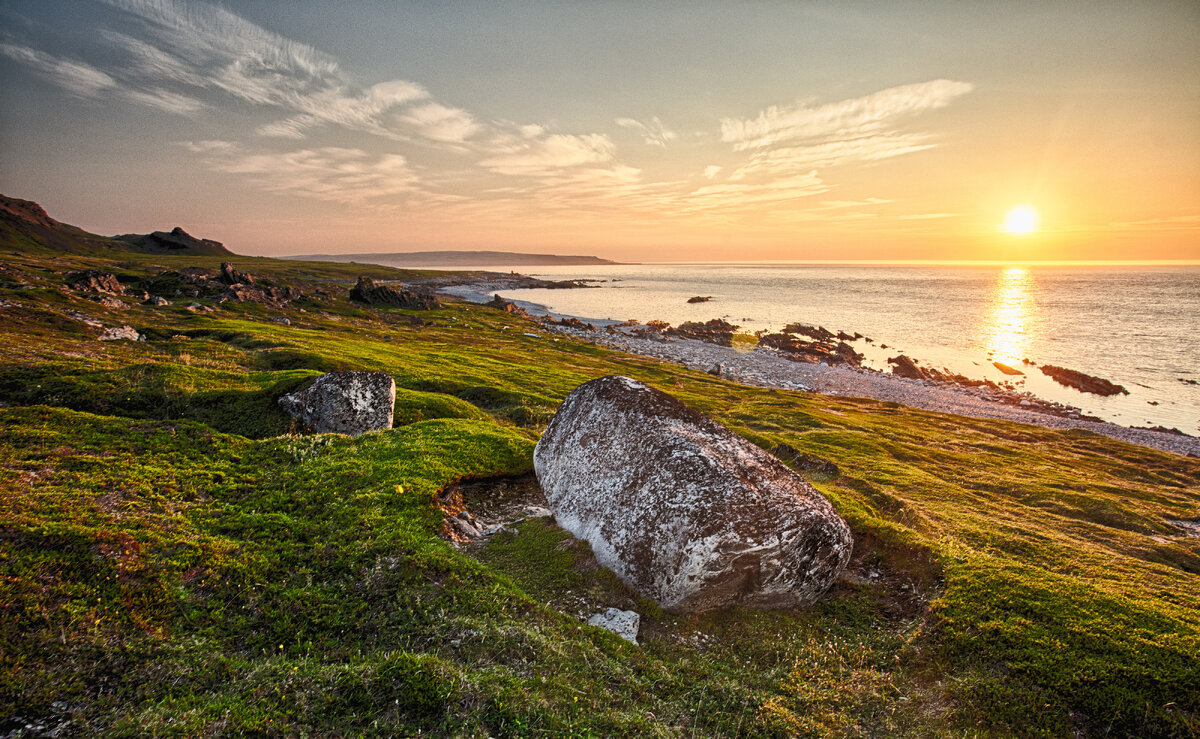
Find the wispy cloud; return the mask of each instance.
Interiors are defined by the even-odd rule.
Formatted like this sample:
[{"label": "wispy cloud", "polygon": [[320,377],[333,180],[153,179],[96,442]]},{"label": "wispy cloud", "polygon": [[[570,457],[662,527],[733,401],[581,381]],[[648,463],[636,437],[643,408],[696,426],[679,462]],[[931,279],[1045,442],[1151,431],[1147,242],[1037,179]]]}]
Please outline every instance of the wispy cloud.
[{"label": "wispy cloud", "polygon": [[[474,198],[482,211],[568,209],[591,213],[636,212],[664,217],[735,216],[745,212],[786,214],[787,218],[857,218],[871,215],[848,211],[887,202],[877,198],[814,203],[815,197],[838,186],[827,170],[853,163],[868,163],[927,150],[939,142],[932,132],[911,129],[910,119],[949,104],[972,89],[969,83],[942,79],[886,89],[866,96],[820,104],[809,101],[768,107],[753,115],[712,120],[708,131],[679,146],[679,135],[657,116],[608,118],[601,130],[562,131],[547,123],[496,120],[438,98],[418,82],[397,78],[369,85],[358,81],[331,55],[258,26],[225,8],[197,0],[100,0],[115,10],[108,28],[99,29],[95,39],[104,48],[79,47],[70,58],[11,41],[0,43],[0,52],[74,95],[100,100],[108,97],[183,116],[201,111],[250,110],[259,118],[246,134],[220,134],[230,140],[189,142],[187,146],[206,167],[242,177],[267,190],[351,204],[393,200],[467,209]],[[676,157],[692,155],[703,146],[708,166]],[[912,219],[940,217],[944,214],[919,214]],[[692,173],[682,182],[678,170]]]},{"label": "wispy cloud", "polygon": [[900,215],[899,220],[933,220],[957,217],[960,214],[954,213],[939,212],[937,213],[930,213],[914,214]]},{"label": "wispy cloud", "polygon": [[480,124],[466,111],[460,108],[449,107],[435,102],[430,102],[420,106],[411,108],[400,116],[401,120],[417,129],[422,135],[431,140],[449,143],[462,143],[481,130]]},{"label": "wispy cloud", "polygon": [[356,205],[418,191],[418,179],[405,158],[398,154],[375,155],[356,148],[326,147],[274,153],[248,152],[234,142],[222,141],[186,142],[188,150],[203,157],[210,167],[218,171],[246,176],[268,191],[292,193],[314,198]]},{"label": "wispy cloud", "polygon": [[677,133],[667,128],[659,118],[656,116],[651,118],[649,122],[642,122],[632,118],[624,117],[618,118],[614,121],[617,125],[634,131],[640,134],[646,144],[665,148],[667,144],[677,138]]},{"label": "wispy cloud", "polygon": [[895,125],[899,119],[918,113],[946,106],[955,98],[973,90],[972,84],[939,78],[932,81],[890,88],[865,96],[823,105],[801,104],[769,107],[751,119],[724,118],[721,122],[721,138],[739,150],[755,149],[795,141],[845,140],[878,134]]},{"label": "wispy cloud", "polygon": [[509,143],[513,150],[480,160],[479,165],[497,173],[513,175],[536,176],[551,174],[562,168],[607,162],[613,158],[616,147],[607,136],[599,134],[575,135],[558,134],[540,135],[536,138],[517,143]]},{"label": "wispy cloud", "polygon": [[134,103],[177,114],[189,114],[204,106],[199,101],[186,95],[155,87],[138,88],[118,79],[104,71],[80,61],[54,56],[20,44],[0,43],[0,53],[26,65],[42,77],[75,95],[86,98],[97,98],[103,95],[109,95]]}]

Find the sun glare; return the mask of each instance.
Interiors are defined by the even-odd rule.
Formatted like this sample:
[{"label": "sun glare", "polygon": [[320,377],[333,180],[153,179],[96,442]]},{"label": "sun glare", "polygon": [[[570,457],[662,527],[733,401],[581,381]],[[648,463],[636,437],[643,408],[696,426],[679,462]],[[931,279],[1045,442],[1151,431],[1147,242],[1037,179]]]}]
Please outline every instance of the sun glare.
[{"label": "sun glare", "polygon": [[1002,225],[1002,230],[1007,233],[1021,235],[1034,233],[1039,230],[1039,216],[1035,208],[1028,205],[1020,205],[1009,210]]}]

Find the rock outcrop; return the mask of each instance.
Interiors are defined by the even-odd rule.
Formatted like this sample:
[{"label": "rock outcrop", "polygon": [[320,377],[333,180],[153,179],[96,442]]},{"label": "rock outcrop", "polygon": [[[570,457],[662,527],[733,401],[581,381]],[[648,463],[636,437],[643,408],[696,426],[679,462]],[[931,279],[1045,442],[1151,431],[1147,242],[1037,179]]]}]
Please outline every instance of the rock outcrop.
[{"label": "rock outcrop", "polygon": [[706,322],[697,322],[687,321],[674,328],[668,330],[668,334],[677,336],[681,338],[698,340],[723,346],[732,346],[732,337],[738,326],[721,319],[712,319]]},{"label": "rock outcrop", "polygon": [[315,432],[324,433],[329,432],[356,435],[376,430],[392,428],[395,397],[395,381],[387,373],[376,371],[345,371],[324,374],[305,390],[280,397],[278,403],[285,411]]},{"label": "rock outcrop", "polygon": [[830,340],[817,340],[811,341],[799,338],[795,335],[798,331],[779,333],[759,333],[758,342],[760,346],[777,350],[784,357],[793,361],[811,363],[823,362],[829,365],[847,364],[854,367],[860,367],[865,357],[844,341],[839,341],[835,344]]},{"label": "rock outcrop", "polygon": [[220,266],[220,271],[217,279],[221,282],[227,285],[235,285],[239,284],[252,285],[255,281],[252,275],[237,270],[230,262],[222,262]]},{"label": "rock outcrop", "polygon": [[68,276],[68,286],[74,291],[114,295],[123,295],[125,292],[124,288],[113,274],[97,270],[86,270]]},{"label": "rock outcrop", "polygon": [[491,301],[484,303],[485,307],[492,308],[516,315],[528,316],[527,311],[513,302],[502,298],[499,294],[494,294]]},{"label": "rock outcrop", "polygon": [[391,287],[377,283],[372,279],[360,276],[354,288],[351,289],[349,296],[350,300],[363,303],[389,305],[402,308],[421,310],[433,310],[441,307],[440,303],[431,293]]},{"label": "rock outcrop", "polygon": [[776,458],[662,392],[625,377],[609,376],[583,384],[564,401],[534,451],[534,468],[559,525],[590,543],[599,563],[610,568],[636,592],[671,610],[693,611],[732,606],[787,607],[811,603],[831,585],[850,559],[853,539],[845,522],[818,492]]}]

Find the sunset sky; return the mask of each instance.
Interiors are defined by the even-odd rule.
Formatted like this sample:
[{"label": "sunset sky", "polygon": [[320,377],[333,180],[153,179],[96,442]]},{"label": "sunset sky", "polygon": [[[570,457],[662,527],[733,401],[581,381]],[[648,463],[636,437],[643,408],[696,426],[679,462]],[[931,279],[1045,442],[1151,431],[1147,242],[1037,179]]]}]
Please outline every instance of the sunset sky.
[{"label": "sunset sky", "polygon": [[[0,193],[38,201],[59,219],[105,235],[182,227],[245,254],[482,249],[588,254],[631,261],[1200,259],[1200,2],[501,2],[187,2],[183,0],[0,0]],[[1030,205],[1040,230],[1016,235],[1002,228],[1011,208]]]}]

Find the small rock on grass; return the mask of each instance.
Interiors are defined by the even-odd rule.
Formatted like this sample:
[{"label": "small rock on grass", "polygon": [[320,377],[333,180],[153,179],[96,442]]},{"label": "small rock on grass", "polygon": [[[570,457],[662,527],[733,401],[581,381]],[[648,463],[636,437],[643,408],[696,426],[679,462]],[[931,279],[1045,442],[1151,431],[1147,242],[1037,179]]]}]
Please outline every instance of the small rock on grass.
[{"label": "small rock on grass", "polygon": [[636,645],[638,644],[637,638],[640,625],[640,616],[637,612],[613,608],[609,608],[602,612],[597,613],[588,619],[588,625],[605,629]]},{"label": "small rock on grass", "polygon": [[103,341],[123,340],[140,341],[145,339],[134,328],[128,325],[121,325],[123,326],[106,328],[98,338],[98,340]]}]

